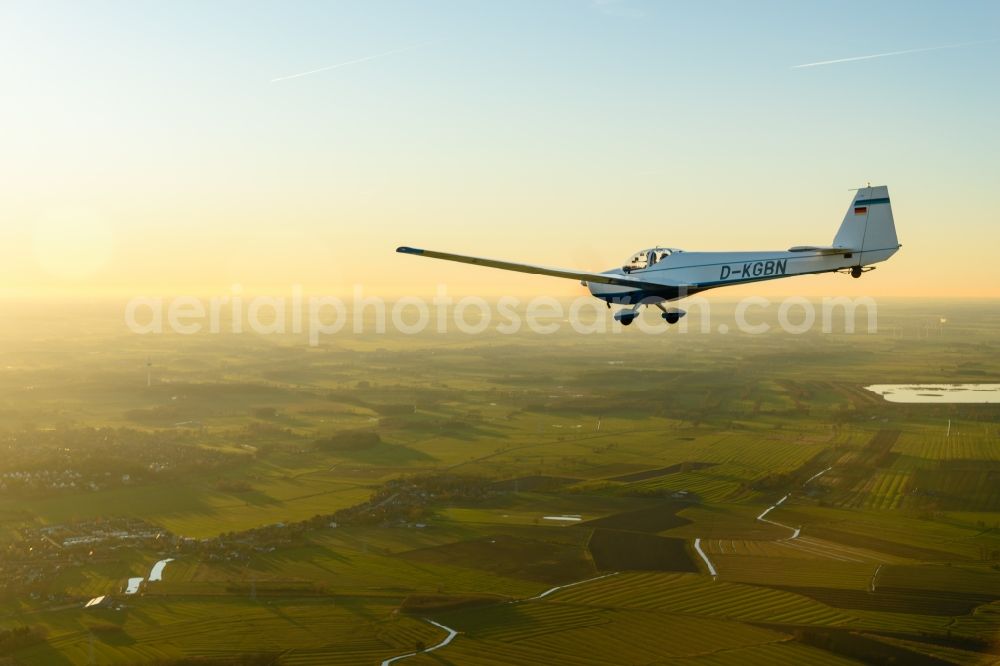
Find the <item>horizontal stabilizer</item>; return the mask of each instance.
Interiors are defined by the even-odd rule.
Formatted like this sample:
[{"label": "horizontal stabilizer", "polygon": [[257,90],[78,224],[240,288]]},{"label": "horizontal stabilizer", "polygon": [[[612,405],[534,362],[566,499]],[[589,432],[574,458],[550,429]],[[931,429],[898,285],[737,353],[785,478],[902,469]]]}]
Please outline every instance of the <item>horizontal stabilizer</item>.
[{"label": "horizontal stabilizer", "polygon": [[832,246],[795,246],[788,249],[789,252],[811,252],[824,255],[859,252],[861,250],[852,248]]},{"label": "horizontal stabilizer", "polygon": [[501,260],[468,256],[414,248],[403,246],[397,248],[396,252],[495,268],[524,273],[545,275],[582,281],[630,287],[638,289],[663,290],[666,285],[659,283],[648,282],[640,279],[625,275],[610,273],[599,273],[519,263]]}]

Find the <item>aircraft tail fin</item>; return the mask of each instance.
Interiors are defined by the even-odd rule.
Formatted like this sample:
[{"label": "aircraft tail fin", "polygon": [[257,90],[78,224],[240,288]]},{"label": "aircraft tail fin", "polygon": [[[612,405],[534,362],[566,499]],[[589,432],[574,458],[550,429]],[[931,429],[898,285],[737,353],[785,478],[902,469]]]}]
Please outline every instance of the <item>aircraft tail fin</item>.
[{"label": "aircraft tail fin", "polygon": [[887,186],[863,187],[857,191],[833,242],[834,247],[849,249],[859,252],[859,265],[880,261],[895,252],[900,246],[897,238]]}]

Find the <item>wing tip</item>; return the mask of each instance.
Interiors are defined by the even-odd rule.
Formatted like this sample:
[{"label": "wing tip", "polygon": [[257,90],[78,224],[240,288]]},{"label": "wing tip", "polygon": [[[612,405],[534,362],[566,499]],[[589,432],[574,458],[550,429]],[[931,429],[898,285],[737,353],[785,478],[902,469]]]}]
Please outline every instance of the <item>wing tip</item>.
[{"label": "wing tip", "polygon": [[423,255],[423,250],[406,246],[401,246],[396,248],[396,253],[401,253],[419,255]]}]

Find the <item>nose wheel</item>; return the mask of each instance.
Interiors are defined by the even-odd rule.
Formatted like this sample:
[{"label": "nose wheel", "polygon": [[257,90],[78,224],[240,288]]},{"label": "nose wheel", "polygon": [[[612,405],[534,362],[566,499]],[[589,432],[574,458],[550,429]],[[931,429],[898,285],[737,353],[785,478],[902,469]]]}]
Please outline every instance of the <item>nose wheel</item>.
[{"label": "nose wheel", "polygon": [[855,266],[851,268],[850,274],[854,278],[860,278],[864,272],[861,266]]}]

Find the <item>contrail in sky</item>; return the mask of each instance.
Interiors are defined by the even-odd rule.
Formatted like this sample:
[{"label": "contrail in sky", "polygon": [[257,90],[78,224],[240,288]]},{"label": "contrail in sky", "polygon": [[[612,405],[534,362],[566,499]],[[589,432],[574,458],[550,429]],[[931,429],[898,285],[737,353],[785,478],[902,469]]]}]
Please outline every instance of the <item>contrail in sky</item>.
[{"label": "contrail in sky", "polygon": [[848,62],[866,60],[891,56],[948,49],[958,48],[971,45],[996,42],[996,39],[992,39],[938,46],[904,50],[852,57],[795,65],[790,68],[806,68]]},{"label": "contrail in sky", "polygon": [[302,77],[339,68],[400,53],[418,48],[427,44],[423,43],[407,47],[392,50],[354,59],[307,71],[271,79],[270,83]]}]

